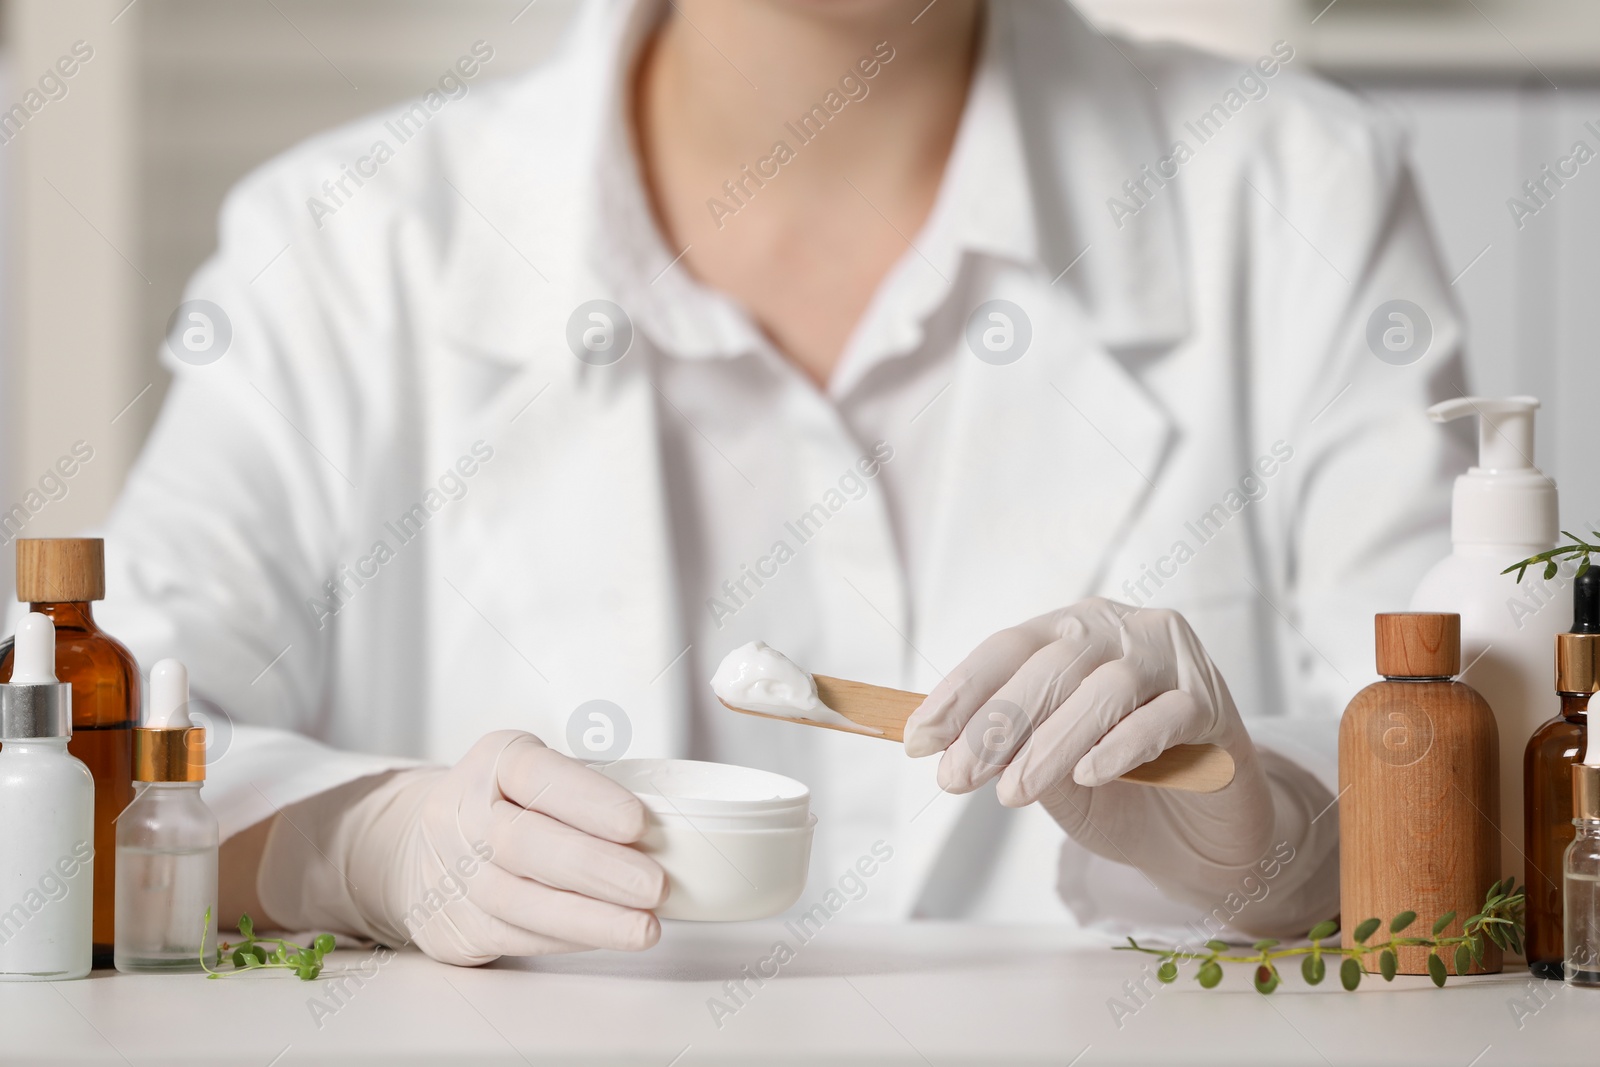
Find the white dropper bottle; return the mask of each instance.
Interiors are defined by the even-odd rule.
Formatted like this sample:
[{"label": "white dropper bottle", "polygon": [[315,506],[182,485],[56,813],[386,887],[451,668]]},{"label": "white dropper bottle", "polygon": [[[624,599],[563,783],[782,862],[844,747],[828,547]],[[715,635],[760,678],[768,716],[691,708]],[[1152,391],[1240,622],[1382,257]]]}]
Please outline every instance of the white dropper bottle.
[{"label": "white dropper bottle", "polygon": [[1502,573],[1509,565],[1555,546],[1559,534],[1556,483],[1534,466],[1534,419],[1540,401],[1528,395],[1504,398],[1462,397],[1430,407],[1428,417],[1440,423],[1467,417],[1478,418],[1478,462],[1455,480],[1452,502],[1452,552],[1423,576],[1409,605],[1412,611],[1451,612],[1461,615],[1462,680],[1483,695],[1494,712],[1499,736],[1499,813],[1502,875],[1521,875],[1525,869],[1523,763],[1526,744],[1537,728],[1560,710],[1552,682],[1555,635],[1565,630],[1572,617],[1571,582],[1561,577],[1547,582],[1536,567],[1519,584],[1515,574]]},{"label": "white dropper bottle", "polygon": [[218,824],[200,794],[205,779],[205,728],[191,725],[187,669],[178,660],[166,658],[151,668],[148,705],[143,726],[134,730],[134,780],[145,785],[118,819],[114,959],[118,971],[166,973],[201,970],[201,944],[215,945],[219,838]]},{"label": "white dropper bottle", "polygon": [[1565,854],[1563,889],[1564,955],[1565,980],[1573,985],[1600,986],[1600,730],[1591,728],[1587,734],[1587,748],[1583,761],[1573,766],[1573,822],[1577,831]]},{"label": "white dropper bottle", "polygon": [[55,627],[47,616],[32,612],[19,623],[14,644],[14,665],[11,683],[0,686],[0,981],[34,981],[79,978],[88,975],[92,965],[94,784],[88,768],[66,750],[71,731],[71,689],[55,679]]}]

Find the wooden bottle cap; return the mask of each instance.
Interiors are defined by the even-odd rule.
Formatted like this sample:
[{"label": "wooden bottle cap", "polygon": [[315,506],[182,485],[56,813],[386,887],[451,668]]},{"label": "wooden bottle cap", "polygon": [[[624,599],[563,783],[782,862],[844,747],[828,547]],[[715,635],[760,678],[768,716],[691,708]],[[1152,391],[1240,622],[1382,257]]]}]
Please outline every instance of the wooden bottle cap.
[{"label": "wooden bottle cap", "polygon": [[1376,644],[1376,665],[1379,674],[1387,677],[1442,678],[1454,677],[1460,670],[1460,615],[1452,613],[1417,613],[1380,613],[1375,616]]},{"label": "wooden bottle cap", "polygon": [[21,539],[17,540],[17,600],[27,603],[52,603],[100,600],[104,598],[104,540],[97,538],[61,538],[57,539]]}]

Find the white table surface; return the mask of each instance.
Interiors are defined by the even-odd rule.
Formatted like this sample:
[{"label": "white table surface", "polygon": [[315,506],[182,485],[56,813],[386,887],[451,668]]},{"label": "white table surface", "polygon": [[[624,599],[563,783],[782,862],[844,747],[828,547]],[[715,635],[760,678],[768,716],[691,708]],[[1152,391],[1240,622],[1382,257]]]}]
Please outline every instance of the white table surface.
[{"label": "white table surface", "polygon": [[[1204,991],[1186,974],[1176,986],[1161,987],[1119,1025],[1107,1003],[1140,975],[1146,957],[1083,944],[1082,936],[1044,928],[933,924],[825,927],[803,946],[778,924],[705,925],[668,923],[662,943],[644,955],[597,953],[464,969],[445,967],[411,952],[395,955],[361,986],[347,979],[339,1010],[316,1019],[310,998],[334,1005],[336,986],[274,973],[207,981],[203,976],[129,976],[104,971],[77,983],[0,984],[0,1063],[372,1064],[617,1064],[682,1067],[704,1064],[1096,1064],[1449,1065],[1600,1063],[1600,992],[1532,981],[1525,971],[1461,980],[1436,990],[1425,978],[1367,979],[1358,993],[1344,993],[1333,976],[1313,990],[1293,971],[1270,998],[1254,993],[1245,967],[1229,967],[1221,989]],[[740,969],[766,957],[780,936],[797,948],[794,958],[718,1028],[707,1004]],[[328,975],[374,965],[365,951],[340,951],[329,958]]]}]

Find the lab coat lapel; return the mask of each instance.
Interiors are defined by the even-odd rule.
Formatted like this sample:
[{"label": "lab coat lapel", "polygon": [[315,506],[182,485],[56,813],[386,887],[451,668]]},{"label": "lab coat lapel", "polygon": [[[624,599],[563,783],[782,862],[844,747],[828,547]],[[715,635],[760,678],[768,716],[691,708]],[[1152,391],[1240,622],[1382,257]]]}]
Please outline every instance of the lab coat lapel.
[{"label": "lab coat lapel", "polygon": [[[623,710],[634,756],[682,755],[687,734],[683,647],[647,347],[636,341],[621,360],[601,367],[576,358],[567,331],[580,304],[614,296],[589,265],[594,203],[587,167],[605,125],[597,111],[610,96],[589,82],[609,76],[574,63],[572,106],[554,114],[546,102],[510,97],[505,129],[527,121],[547,128],[519,143],[478,144],[453,157],[450,170],[455,218],[442,284],[438,388],[463,379],[481,382],[483,395],[460,404],[460,418],[498,449],[453,527],[455,548],[437,562],[442,579],[440,638],[489,679],[473,704],[439,727],[452,735],[439,743],[450,749],[487,729],[525,724],[553,747],[570,749],[569,720],[580,703],[606,699]],[[530,157],[525,145],[567,144],[573,153],[570,167]],[[619,27],[598,23],[578,32],[615,32]]]},{"label": "lab coat lapel", "polygon": [[[1092,593],[1118,540],[1159,478],[1174,432],[1172,420],[1128,367],[1130,361],[1155,359],[1188,334],[1189,314],[1176,189],[1158,190],[1131,219],[1111,210],[1110,200],[1167,151],[1149,79],[1067,5],[990,5],[991,29],[1010,58],[1040,261],[1027,267],[985,260],[969,306],[1000,298],[1020,307],[1032,334],[1029,350],[1014,363],[998,366],[962,355],[948,393],[951,406],[928,554],[915,583],[916,686],[924,689],[952,668],[986,635]],[[940,854],[965,832],[996,833],[992,819],[963,819],[971,798],[939,797],[917,816],[902,848],[912,894],[934,873]],[[988,872],[965,867],[969,887],[941,884],[936,897],[913,896],[910,913],[944,914],[977,889]],[[903,780],[901,803],[918,810],[934,777],[930,760]],[[959,875],[949,863],[936,867],[942,883]],[[1023,452],[1044,448],[1052,460],[1045,466]]]},{"label": "lab coat lapel", "polygon": [[[986,635],[1090,595],[1121,536],[1158,479],[1174,433],[1171,420],[1121,361],[1099,342],[1073,296],[1022,270],[1003,270],[981,299],[1005,299],[1029,311],[1033,336],[1028,352],[1004,367],[962,357],[946,396],[951,406],[938,465],[941,472],[926,566],[916,580],[914,637],[918,650],[942,673],[954,668]],[[909,827],[905,860],[920,887],[959,823],[968,798],[939,798]],[[923,804],[931,769],[907,780],[901,804]],[[938,680],[925,665],[917,683],[923,691]],[[957,899],[961,892],[949,885],[940,888],[940,899]],[[966,871],[977,885],[987,872]],[[1045,464],[1029,453],[1040,450],[1049,458]]]},{"label": "lab coat lapel", "polygon": [[[632,739],[626,753],[637,756],[681,755],[685,736],[685,682],[678,654],[683,651],[657,436],[655,396],[642,352],[637,348],[616,364],[602,367],[583,365],[567,349],[563,331],[530,340],[536,355],[519,366],[503,364],[510,375],[474,420],[484,438],[493,435],[497,454],[474,489],[474,505],[458,526],[458,550],[441,562],[441,575],[457,589],[439,599],[454,610],[456,629],[443,637],[472,647],[465,659],[485,663],[484,674],[502,679],[502,688],[483,697],[500,720],[447,727],[463,735],[510,724],[533,709],[533,728],[550,746],[571,749],[568,717],[587,700],[608,700],[623,710]],[[468,363],[495,359],[485,349],[461,347],[450,358]],[[531,327],[547,316],[534,312],[523,323]],[[480,323],[513,329],[512,323]]]}]

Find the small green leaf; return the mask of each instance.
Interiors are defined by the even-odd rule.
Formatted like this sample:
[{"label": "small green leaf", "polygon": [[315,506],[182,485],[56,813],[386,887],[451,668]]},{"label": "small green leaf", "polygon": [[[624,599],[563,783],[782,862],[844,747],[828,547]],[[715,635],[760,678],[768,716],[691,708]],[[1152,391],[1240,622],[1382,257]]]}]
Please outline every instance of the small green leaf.
[{"label": "small green leaf", "polygon": [[1416,912],[1407,910],[1402,912],[1391,921],[1389,929],[1393,933],[1398,933],[1404,930],[1412,924],[1416,918]]},{"label": "small green leaf", "polygon": [[1546,564],[1544,571],[1544,577],[1547,581],[1555,578],[1558,572],[1558,565],[1553,559]]},{"label": "small green leaf", "polygon": [[1427,965],[1430,977],[1437,987],[1443,987],[1446,982],[1446,968],[1444,962],[1437,954],[1431,952],[1427,959]]},{"label": "small green leaf", "polygon": [[1170,959],[1162,961],[1158,968],[1157,975],[1159,981],[1166,984],[1170,984],[1176,980],[1178,973],[1178,969],[1175,961]]},{"label": "small green leaf", "polygon": [[259,964],[265,965],[269,959],[267,951],[260,945],[251,946],[251,951]]},{"label": "small green leaf", "polygon": [[1342,963],[1340,972],[1341,984],[1346,991],[1354,991],[1361,982],[1362,972],[1360,965],[1356,959],[1348,957]]},{"label": "small green leaf", "polygon": [[334,936],[330,934],[324,933],[317,936],[313,942],[313,947],[319,952],[325,954],[334,951],[336,944]]},{"label": "small green leaf", "polygon": [[1228,950],[1231,946],[1227,943],[1220,940],[1213,939],[1206,942],[1206,947],[1215,952],[1223,952]]},{"label": "small green leaf", "polygon": [[1330,920],[1318,924],[1307,934],[1310,940],[1321,940],[1329,938],[1339,931],[1338,923]]},{"label": "small green leaf", "polygon": [[1358,925],[1353,934],[1353,938],[1356,943],[1364,943],[1381,925],[1381,920],[1374,918],[1369,918]]},{"label": "small green leaf", "polygon": [[1318,985],[1325,978],[1326,966],[1319,954],[1305,957],[1302,963],[1302,974],[1305,981],[1310,985]]},{"label": "small green leaf", "polygon": [[1440,935],[1450,924],[1455,919],[1457,912],[1452,910],[1437,919],[1432,926],[1432,934],[1436,936]]},{"label": "small green leaf", "polygon": [[235,950],[232,954],[231,961],[235,967],[240,968],[247,967],[245,950],[241,948]]},{"label": "small green leaf", "polygon": [[1484,957],[1483,936],[1473,936],[1469,942],[1473,959],[1476,965],[1482,965]]},{"label": "small green leaf", "polygon": [[1456,974],[1463,975],[1469,973],[1472,965],[1471,950],[1465,942],[1457,946],[1454,959]]},{"label": "small green leaf", "polygon": [[248,914],[242,914],[238,924],[238,929],[242,936],[248,940],[254,938],[253,926],[253,922]]},{"label": "small green leaf", "polygon": [[1392,981],[1397,973],[1398,960],[1394,950],[1385,948],[1380,955],[1380,971],[1385,981]]},{"label": "small green leaf", "polygon": [[1491,941],[1497,946],[1503,950],[1507,947],[1504,935],[1498,923],[1489,923],[1484,928],[1485,932]]},{"label": "small green leaf", "polygon": [[1263,994],[1269,994],[1277,988],[1281,980],[1275,969],[1269,965],[1264,964],[1256,968],[1254,979],[1254,984],[1257,991]]},{"label": "small green leaf", "polygon": [[1575,577],[1583,577],[1589,568],[1591,561],[1586,553],[1582,558],[1576,573]]},{"label": "small green leaf", "polygon": [[1280,942],[1276,939],[1263,939],[1254,943],[1252,947],[1257,951],[1265,951],[1277,946]]},{"label": "small green leaf", "polygon": [[1475,929],[1482,921],[1484,917],[1481,912],[1468,917],[1463,924],[1463,929],[1469,931]]},{"label": "small green leaf", "polygon": [[1202,963],[1197,976],[1201,987],[1208,989],[1215,988],[1223,978],[1223,968],[1214,961],[1209,960]]}]

